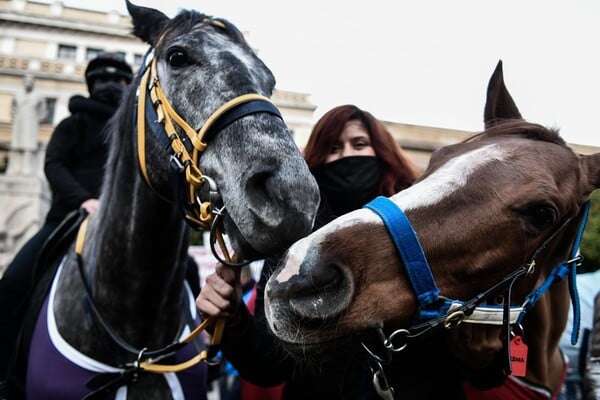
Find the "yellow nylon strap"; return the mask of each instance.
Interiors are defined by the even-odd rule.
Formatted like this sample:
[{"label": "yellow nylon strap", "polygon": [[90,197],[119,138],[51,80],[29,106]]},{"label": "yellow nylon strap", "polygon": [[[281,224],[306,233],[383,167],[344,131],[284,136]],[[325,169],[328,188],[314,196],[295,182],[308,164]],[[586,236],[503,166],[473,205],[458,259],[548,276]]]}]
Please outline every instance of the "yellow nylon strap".
[{"label": "yellow nylon strap", "polygon": [[145,371],[156,373],[160,373],[177,372],[187,369],[203,361],[207,358],[207,351],[203,350],[202,352],[190,359],[182,363],[174,365],[157,364],[153,364],[148,362],[143,362],[139,364],[139,368]]},{"label": "yellow nylon strap", "polygon": [[[155,364],[149,361],[141,362],[138,367],[146,371],[156,373],[178,372],[189,368],[207,359],[208,355],[207,351],[205,350],[184,362],[172,365],[160,364]],[[216,319],[213,333],[210,344],[212,346],[217,346],[220,344],[225,327],[226,322],[225,318],[220,317]],[[214,318],[209,318],[204,321],[189,334],[184,338],[179,341],[179,343],[188,343],[202,331],[211,323],[214,321]],[[217,240],[226,260],[230,262],[234,261],[235,258],[230,255],[226,247],[221,231],[217,227]]]},{"label": "yellow nylon strap", "polygon": [[[191,127],[171,106],[160,85],[156,64],[156,59],[154,59],[151,66],[153,85],[151,92],[152,93],[153,103],[156,104],[157,108],[162,110],[165,120],[165,126],[169,135],[176,132],[175,131],[172,120],[183,129],[190,138],[193,138],[197,135],[196,130]],[[200,151],[204,151],[206,144],[204,144]],[[156,100],[160,100],[157,104]]]},{"label": "yellow nylon strap", "polygon": [[[186,180],[189,184],[188,191],[188,201],[193,204],[195,201],[195,189],[199,187],[204,183],[203,174],[197,166],[198,160],[198,156],[190,156],[175,129],[174,123],[178,125],[182,128],[193,143],[193,139],[197,136],[197,132],[172,108],[161,87],[157,74],[156,59],[154,59],[150,68],[151,72],[152,85],[151,94],[152,101],[155,105],[168,137],[174,137],[171,141],[171,146],[175,154],[179,156],[182,162],[190,161],[186,166],[185,172]],[[204,143],[199,147],[194,149],[194,154],[202,152],[206,149],[207,145]]]},{"label": "yellow nylon strap", "polygon": [[[159,121],[163,126],[166,134],[170,141],[170,145],[174,153],[185,168],[185,179],[188,184],[187,193],[189,204],[197,204],[196,193],[197,188],[201,187],[205,182],[204,176],[198,166],[200,154],[206,149],[207,144],[202,140],[207,132],[222,115],[234,107],[241,104],[256,100],[265,101],[275,105],[269,98],[258,94],[245,94],[231,100],[219,107],[207,120],[198,133],[172,108],[161,87],[158,77],[157,64],[155,57],[142,77],[138,91],[137,127],[138,131],[138,155],[140,167],[144,179],[150,188],[162,199],[170,203],[174,202],[167,198],[154,189],[149,179],[146,163],[145,146],[145,108],[147,92],[149,88],[152,103],[155,107]],[[209,227],[212,219],[209,202],[204,202],[197,208],[190,211],[191,215],[186,215],[186,219],[204,227]],[[190,155],[177,132],[174,124],[179,125],[185,132],[193,146],[192,154]],[[207,20],[218,27],[225,28],[220,21]]]},{"label": "yellow nylon strap", "polygon": [[139,163],[142,174],[147,184],[152,188],[152,186],[148,177],[146,166],[145,147],[145,114],[146,92],[150,70],[147,70],[142,77],[138,90],[139,94],[138,95],[137,124],[137,134],[138,156]]},{"label": "yellow nylon strap", "polygon": [[204,22],[207,22],[213,25],[223,29],[227,29],[226,25],[221,21],[216,19],[210,18],[206,18],[202,21]]},{"label": "yellow nylon strap", "polygon": [[84,243],[85,241],[85,236],[89,220],[89,214],[82,222],[78,230],[78,231],[76,239],[75,248],[76,254],[81,255],[82,255]]},{"label": "yellow nylon strap", "polygon": [[[204,350],[195,356],[181,363],[171,365],[161,364],[156,364],[149,362],[142,362],[139,364],[139,368],[145,371],[156,373],[179,372],[189,368],[207,359],[208,354],[207,350]],[[224,329],[224,324],[225,320],[221,318],[217,320],[213,337],[211,341],[211,345],[218,345]],[[209,318],[200,325],[187,337],[179,342],[187,343],[192,337],[197,335],[201,331],[213,320]],[[218,341],[215,340],[218,336]]]},{"label": "yellow nylon strap", "polygon": [[[222,317],[217,319],[214,332],[212,338],[211,345],[217,345],[220,343],[225,326],[226,320]],[[217,232],[217,240],[227,262],[233,262],[237,261],[236,257],[232,257],[229,253],[222,234],[221,230],[216,226]]]}]

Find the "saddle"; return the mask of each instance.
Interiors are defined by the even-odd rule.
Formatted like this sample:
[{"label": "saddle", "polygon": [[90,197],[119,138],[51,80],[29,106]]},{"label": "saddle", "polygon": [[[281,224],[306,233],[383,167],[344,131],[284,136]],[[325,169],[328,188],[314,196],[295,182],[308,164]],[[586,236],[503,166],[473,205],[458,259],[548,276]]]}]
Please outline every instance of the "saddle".
[{"label": "saddle", "polygon": [[60,260],[74,242],[79,227],[88,214],[85,210],[81,209],[68,214],[65,218],[45,242],[37,257],[34,271],[33,284],[26,301],[23,303],[19,314],[23,316],[16,345],[9,368],[9,375],[7,381],[7,388],[8,400],[25,399],[25,380],[27,369],[27,362],[29,354],[29,346],[37,318],[45,298],[50,290],[51,284],[58,268]]}]

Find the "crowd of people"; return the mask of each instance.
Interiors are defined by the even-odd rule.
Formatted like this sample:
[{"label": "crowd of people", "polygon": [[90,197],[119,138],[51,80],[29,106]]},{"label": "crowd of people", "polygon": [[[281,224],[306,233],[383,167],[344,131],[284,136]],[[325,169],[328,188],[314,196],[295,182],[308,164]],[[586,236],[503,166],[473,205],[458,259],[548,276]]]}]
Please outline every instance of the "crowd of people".
[{"label": "crowd of people", "polygon": [[[279,260],[273,257],[264,260],[259,281],[239,280],[240,275],[230,268],[219,264],[199,292],[196,303],[203,317],[223,317],[228,320],[220,346],[230,368],[220,373],[236,377],[235,386],[225,384],[223,398],[245,400],[272,399],[276,400],[309,399],[364,399],[379,398],[372,384],[372,374],[366,361],[367,353],[350,349],[316,367],[304,365],[287,356],[275,343],[269,332],[264,313],[264,287]],[[57,125],[49,142],[45,160],[45,173],[53,193],[52,206],[41,229],[19,251],[0,280],[0,367],[0,379],[6,375],[23,312],[22,308],[31,289],[36,259],[44,243],[68,213],[81,208],[90,213],[96,212],[109,139],[103,132],[103,127],[119,105],[122,88],[132,80],[132,68],[117,54],[104,53],[89,63],[85,75],[90,97],[74,96],[69,103],[70,116]],[[420,171],[394,139],[383,123],[367,111],[350,104],[332,108],[318,120],[303,151],[304,157],[320,188],[321,202],[314,228],[318,228],[339,216],[361,207],[377,196],[390,196],[412,185],[420,175]],[[398,356],[389,367],[388,375],[398,398],[413,398],[417,392],[420,398],[449,398],[460,390],[460,373],[469,368],[469,343],[460,343],[460,336],[450,336],[423,344],[438,349],[452,364],[432,365],[421,357],[419,346]],[[573,379],[560,398],[568,400],[581,398],[580,377],[573,373]],[[454,344],[464,350],[462,360],[446,348]],[[591,295],[599,290],[596,277],[586,288]],[[437,385],[429,384],[431,373],[439,377]],[[566,352],[578,355],[579,349],[564,346]],[[276,387],[275,390],[260,391],[260,387]],[[253,388],[244,392],[245,382]],[[430,376],[421,376],[425,369]],[[580,372],[579,362],[573,361]]]}]

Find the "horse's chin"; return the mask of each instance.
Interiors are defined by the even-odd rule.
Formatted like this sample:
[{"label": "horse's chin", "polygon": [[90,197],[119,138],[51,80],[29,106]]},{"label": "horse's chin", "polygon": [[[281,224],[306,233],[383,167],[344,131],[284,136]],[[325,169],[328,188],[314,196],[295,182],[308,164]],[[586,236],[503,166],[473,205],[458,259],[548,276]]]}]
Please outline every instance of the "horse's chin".
[{"label": "horse's chin", "polygon": [[267,240],[257,241],[255,237],[261,235],[249,233],[246,236],[229,218],[226,222],[226,231],[233,250],[240,260],[256,260],[263,259],[270,256],[281,256],[283,253],[291,243],[286,242],[276,243],[275,240]]},{"label": "horse's chin", "polygon": [[236,255],[238,255],[239,260],[252,261],[261,259],[266,257],[265,255],[254,248],[243,238],[234,238],[232,241],[232,245]]},{"label": "horse's chin", "polygon": [[355,337],[339,337],[329,340],[321,342],[303,343],[294,343],[277,340],[278,344],[284,349],[287,354],[296,360],[309,365],[317,365],[327,361],[339,355],[341,351],[345,351],[349,348],[358,350],[359,342]]}]

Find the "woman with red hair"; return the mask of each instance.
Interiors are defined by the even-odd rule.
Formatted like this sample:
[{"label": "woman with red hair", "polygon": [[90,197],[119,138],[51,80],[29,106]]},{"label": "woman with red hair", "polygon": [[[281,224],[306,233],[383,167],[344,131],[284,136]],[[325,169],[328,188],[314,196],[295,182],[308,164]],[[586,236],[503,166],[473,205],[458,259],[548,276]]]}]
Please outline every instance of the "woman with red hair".
[{"label": "woman with red hair", "polygon": [[322,208],[327,207],[335,217],[357,209],[379,195],[390,196],[412,185],[418,175],[416,168],[383,124],[370,113],[352,105],[343,105],[334,108],[323,115],[315,125],[304,151],[304,158],[320,186],[322,198]]}]

